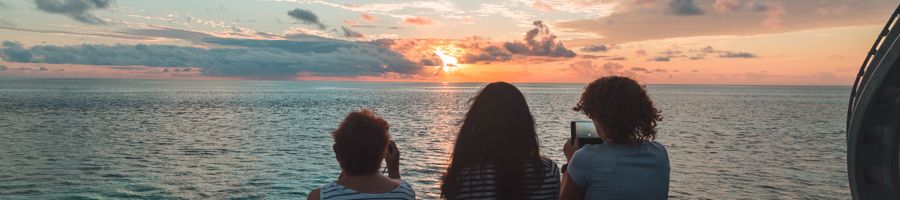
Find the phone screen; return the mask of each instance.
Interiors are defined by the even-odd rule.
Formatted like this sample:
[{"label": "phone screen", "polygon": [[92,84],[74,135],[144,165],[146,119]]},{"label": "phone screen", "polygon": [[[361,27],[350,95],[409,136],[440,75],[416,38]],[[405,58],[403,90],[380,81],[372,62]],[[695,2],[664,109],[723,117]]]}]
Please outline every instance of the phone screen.
[{"label": "phone screen", "polygon": [[587,121],[576,121],[575,124],[575,133],[578,139],[579,138],[599,138],[599,137],[594,126],[593,122]]},{"label": "phone screen", "polygon": [[596,144],[603,143],[602,139],[600,138],[592,121],[571,121],[571,137],[577,139],[580,147],[587,144]]}]

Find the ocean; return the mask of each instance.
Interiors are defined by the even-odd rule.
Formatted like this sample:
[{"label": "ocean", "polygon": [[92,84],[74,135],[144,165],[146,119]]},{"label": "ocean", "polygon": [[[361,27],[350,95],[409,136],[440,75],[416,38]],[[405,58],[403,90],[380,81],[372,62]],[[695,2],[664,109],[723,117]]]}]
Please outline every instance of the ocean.
[{"label": "ocean", "polygon": [[[304,199],[310,190],[334,180],[340,172],[332,151],[330,134],[347,113],[362,108],[372,109],[390,123],[390,132],[400,148],[402,177],[413,185],[420,199],[439,198],[439,180],[469,100],[484,83],[387,83],[264,81],[71,79],[16,79],[0,78],[0,199]],[[802,86],[737,86],[649,85],[648,91],[663,116],[657,140],[667,147],[671,164],[670,199],[800,198],[811,199],[850,199],[846,169],[845,114],[850,87]],[[536,121],[542,154],[561,164],[565,162],[561,149],[569,134],[568,121],[587,119],[573,110],[584,84],[515,84],[525,95]]]}]

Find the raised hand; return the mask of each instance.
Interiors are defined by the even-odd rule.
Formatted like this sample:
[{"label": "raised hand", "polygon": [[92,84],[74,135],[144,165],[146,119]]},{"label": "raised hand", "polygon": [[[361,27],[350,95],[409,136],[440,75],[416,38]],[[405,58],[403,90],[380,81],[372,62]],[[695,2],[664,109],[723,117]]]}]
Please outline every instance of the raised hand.
[{"label": "raised hand", "polygon": [[385,153],[385,160],[388,170],[389,178],[400,179],[399,169],[400,153],[400,152],[396,145],[392,140],[389,144],[387,149]]}]

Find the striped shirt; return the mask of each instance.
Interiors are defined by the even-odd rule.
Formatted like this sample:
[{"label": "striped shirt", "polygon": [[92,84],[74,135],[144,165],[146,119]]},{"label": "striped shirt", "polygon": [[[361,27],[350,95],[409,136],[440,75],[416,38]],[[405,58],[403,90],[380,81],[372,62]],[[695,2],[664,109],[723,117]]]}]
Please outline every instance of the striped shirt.
[{"label": "striped shirt", "polygon": [[[494,185],[496,172],[493,165],[486,165],[481,167],[466,169],[461,174],[467,176],[467,180],[464,180],[460,189],[455,195],[457,199],[497,199],[496,193],[496,189]],[[534,200],[543,199],[557,199],[560,187],[560,171],[555,162],[549,159],[542,159],[543,179],[540,183],[536,183],[524,186],[527,190],[526,195],[523,199],[530,199]],[[527,172],[534,170],[530,163],[524,166]]]},{"label": "striped shirt", "polygon": [[384,193],[378,194],[362,193],[346,187],[334,182],[327,184],[320,189],[320,198],[323,200],[354,200],[363,199],[408,200],[415,200],[415,193],[410,185],[403,181],[401,181],[398,187],[392,191]]}]

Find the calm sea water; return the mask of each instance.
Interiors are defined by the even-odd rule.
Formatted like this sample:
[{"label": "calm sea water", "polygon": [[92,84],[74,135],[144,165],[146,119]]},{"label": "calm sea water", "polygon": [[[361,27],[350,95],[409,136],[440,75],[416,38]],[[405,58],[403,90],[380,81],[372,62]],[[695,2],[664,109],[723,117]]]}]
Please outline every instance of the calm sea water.
[{"label": "calm sea water", "polygon": [[[348,83],[269,81],[182,81],[160,80],[48,79],[0,79],[0,199],[44,199],[67,198],[102,199],[203,199],[207,198],[262,199],[303,199],[308,191],[335,179],[340,171],[331,150],[330,134],[346,113],[361,108],[371,108],[389,121],[392,134],[402,152],[402,176],[414,186],[421,199],[438,198],[437,185],[456,131],[469,99],[483,84],[398,83]],[[651,96],[664,115],[658,140],[668,148],[672,168],[670,195],[673,199],[794,198],[829,199],[848,199],[849,193],[846,171],[844,117],[849,87],[666,86],[648,86]],[[561,146],[568,135],[568,121],[586,119],[572,109],[584,85],[544,84],[516,84],[526,95],[536,120],[543,154],[563,164]]]}]

